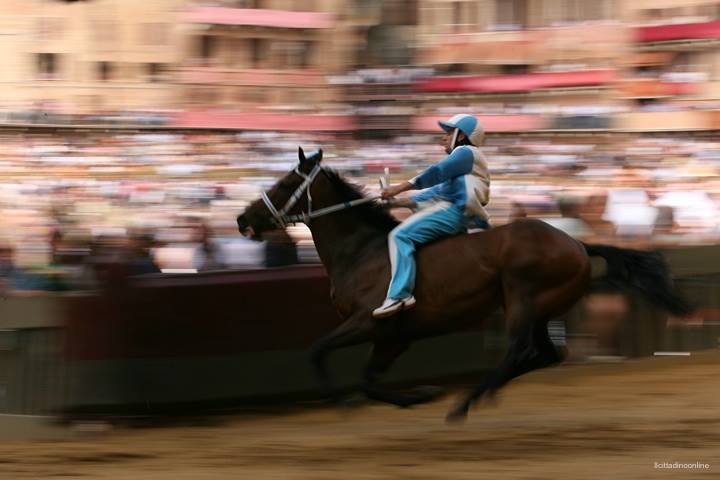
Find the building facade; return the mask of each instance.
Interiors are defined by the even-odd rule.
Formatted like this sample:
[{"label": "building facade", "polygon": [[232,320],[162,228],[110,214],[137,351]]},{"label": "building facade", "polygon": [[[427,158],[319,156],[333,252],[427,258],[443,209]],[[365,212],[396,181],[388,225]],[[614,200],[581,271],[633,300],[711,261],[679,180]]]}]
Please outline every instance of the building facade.
[{"label": "building facade", "polygon": [[416,63],[434,68],[440,77],[421,88],[423,92],[422,107],[427,113],[465,104],[490,113],[544,115],[543,128],[601,128],[638,129],[659,127],[657,118],[678,128],[712,128],[718,93],[716,83],[718,72],[720,28],[719,2],[703,0],[622,1],[618,0],[497,0],[475,1],[425,0],[420,2]]},{"label": "building facade", "polygon": [[[720,2],[707,0],[99,0],[69,3],[53,0],[6,0],[0,3],[0,52],[6,63],[0,73],[0,108],[5,111],[30,110],[81,113],[173,110],[193,113],[209,128],[219,114],[233,113],[222,126],[244,128],[253,124],[238,121],[245,112],[263,112],[263,128],[273,128],[274,115],[295,113],[299,115],[336,114],[323,129],[422,130],[434,124],[433,118],[462,108],[487,116],[490,128],[608,128],[632,129],[647,124],[649,116],[689,128],[712,128],[720,96]],[[287,125],[307,124],[307,119],[299,118]]]},{"label": "building facade", "polygon": [[179,47],[183,28],[174,21],[183,2],[178,0],[105,0],[69,3],[46,0],[7,0],[0,3],[0,50],[6,63],[0,74],[0,101],[5,109],[40,109],[67,112],[109,111],[118,109],[145,110],[171,107],[176,104],[176,93],[168,86],[171,82],[170,71],[183,57]]},{"label": "building facade", "polygon": [[6,0],[0,3],[0,52],[5,60],[5,66],[0,73],[0,102],[5,109],[37,108],[73,112],[202,108],[206,107],[247,108],[262,105],[314,104],[337,100],[325,77],[342,71],[352,43],[352,23],[337,13],[345,8],[345,0],[192,1],[188,0],[99,0],[67,3],[54,0]]}]

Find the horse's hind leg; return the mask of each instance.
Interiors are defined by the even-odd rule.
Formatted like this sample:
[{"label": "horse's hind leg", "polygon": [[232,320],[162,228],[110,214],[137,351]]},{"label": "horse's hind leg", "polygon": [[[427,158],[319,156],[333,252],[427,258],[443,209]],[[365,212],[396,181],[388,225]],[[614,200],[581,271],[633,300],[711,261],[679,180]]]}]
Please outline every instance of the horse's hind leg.
[{"label": "horse's hind leg", "polygon": [[493,395],[496,391],[514,378],[530,371],[546,367],[561,361],[561,357],[550,340],[547,331],[547,321],[536,318],[526,303],[508,310],[507,318],[511,331],[509,348],[501,364],[481,384],[476,387],[454,408],[448,414],[447,419],[451,421],[464,419],[473,402],[485,394]]},{"label": "horse's hind leg", "polygon": [[364,390],[368,398],[402,407],[407,407],[431,401],[437,398],[443,391],[431,388],[411,393],[402,393],[390,391],[380,386],[378,382],[382,374],[386,373],[397,358],[408,349],[410,343],[399,341],[383,341],[374,343],[371,355],[365,370],[365,383]]}]

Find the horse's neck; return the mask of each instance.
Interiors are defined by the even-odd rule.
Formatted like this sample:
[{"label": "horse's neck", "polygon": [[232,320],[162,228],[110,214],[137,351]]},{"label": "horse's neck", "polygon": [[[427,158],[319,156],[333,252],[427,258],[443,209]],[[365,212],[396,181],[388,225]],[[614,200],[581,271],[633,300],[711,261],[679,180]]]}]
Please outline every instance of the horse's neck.
[{"label": "horse's neck", "polygon": [[[353,265],[362,260],[371,250],[378,253],[387,245],[387,234],[371,225],[351,208],[312,220],[309,225],[318,254],[331,278],[336,281],[352,270]],[[334,203],[341,203],[341,199]]]}]

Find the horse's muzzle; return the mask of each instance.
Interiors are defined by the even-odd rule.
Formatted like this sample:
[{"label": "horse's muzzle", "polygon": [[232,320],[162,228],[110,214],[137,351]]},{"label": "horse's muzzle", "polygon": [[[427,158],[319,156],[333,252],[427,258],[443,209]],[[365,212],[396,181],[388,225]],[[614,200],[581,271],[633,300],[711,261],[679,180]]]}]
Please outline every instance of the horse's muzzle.
[{"label": "horse's muzzle", "polygon": [[248,221],[247,220],[244,215],[239,215],[237,218],[237,223],[239,232],[244,236],[247,236],[247,231],[251,228]]}]

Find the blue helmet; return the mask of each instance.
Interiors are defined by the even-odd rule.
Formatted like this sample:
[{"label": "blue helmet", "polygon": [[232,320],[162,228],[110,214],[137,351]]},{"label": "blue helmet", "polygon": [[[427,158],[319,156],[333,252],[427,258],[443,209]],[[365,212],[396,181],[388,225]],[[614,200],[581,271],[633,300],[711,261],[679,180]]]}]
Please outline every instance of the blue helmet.
[{"label": "blue helmet", "polygon": [[465,134],[471,144],[475,146],[478,146],[482,144],[484,137],[484,130],[481,124],[475,116],[467,114],[458,114],[447,120],[438,122],[439,126],[446,132],[450,132],[456,128]]}]

